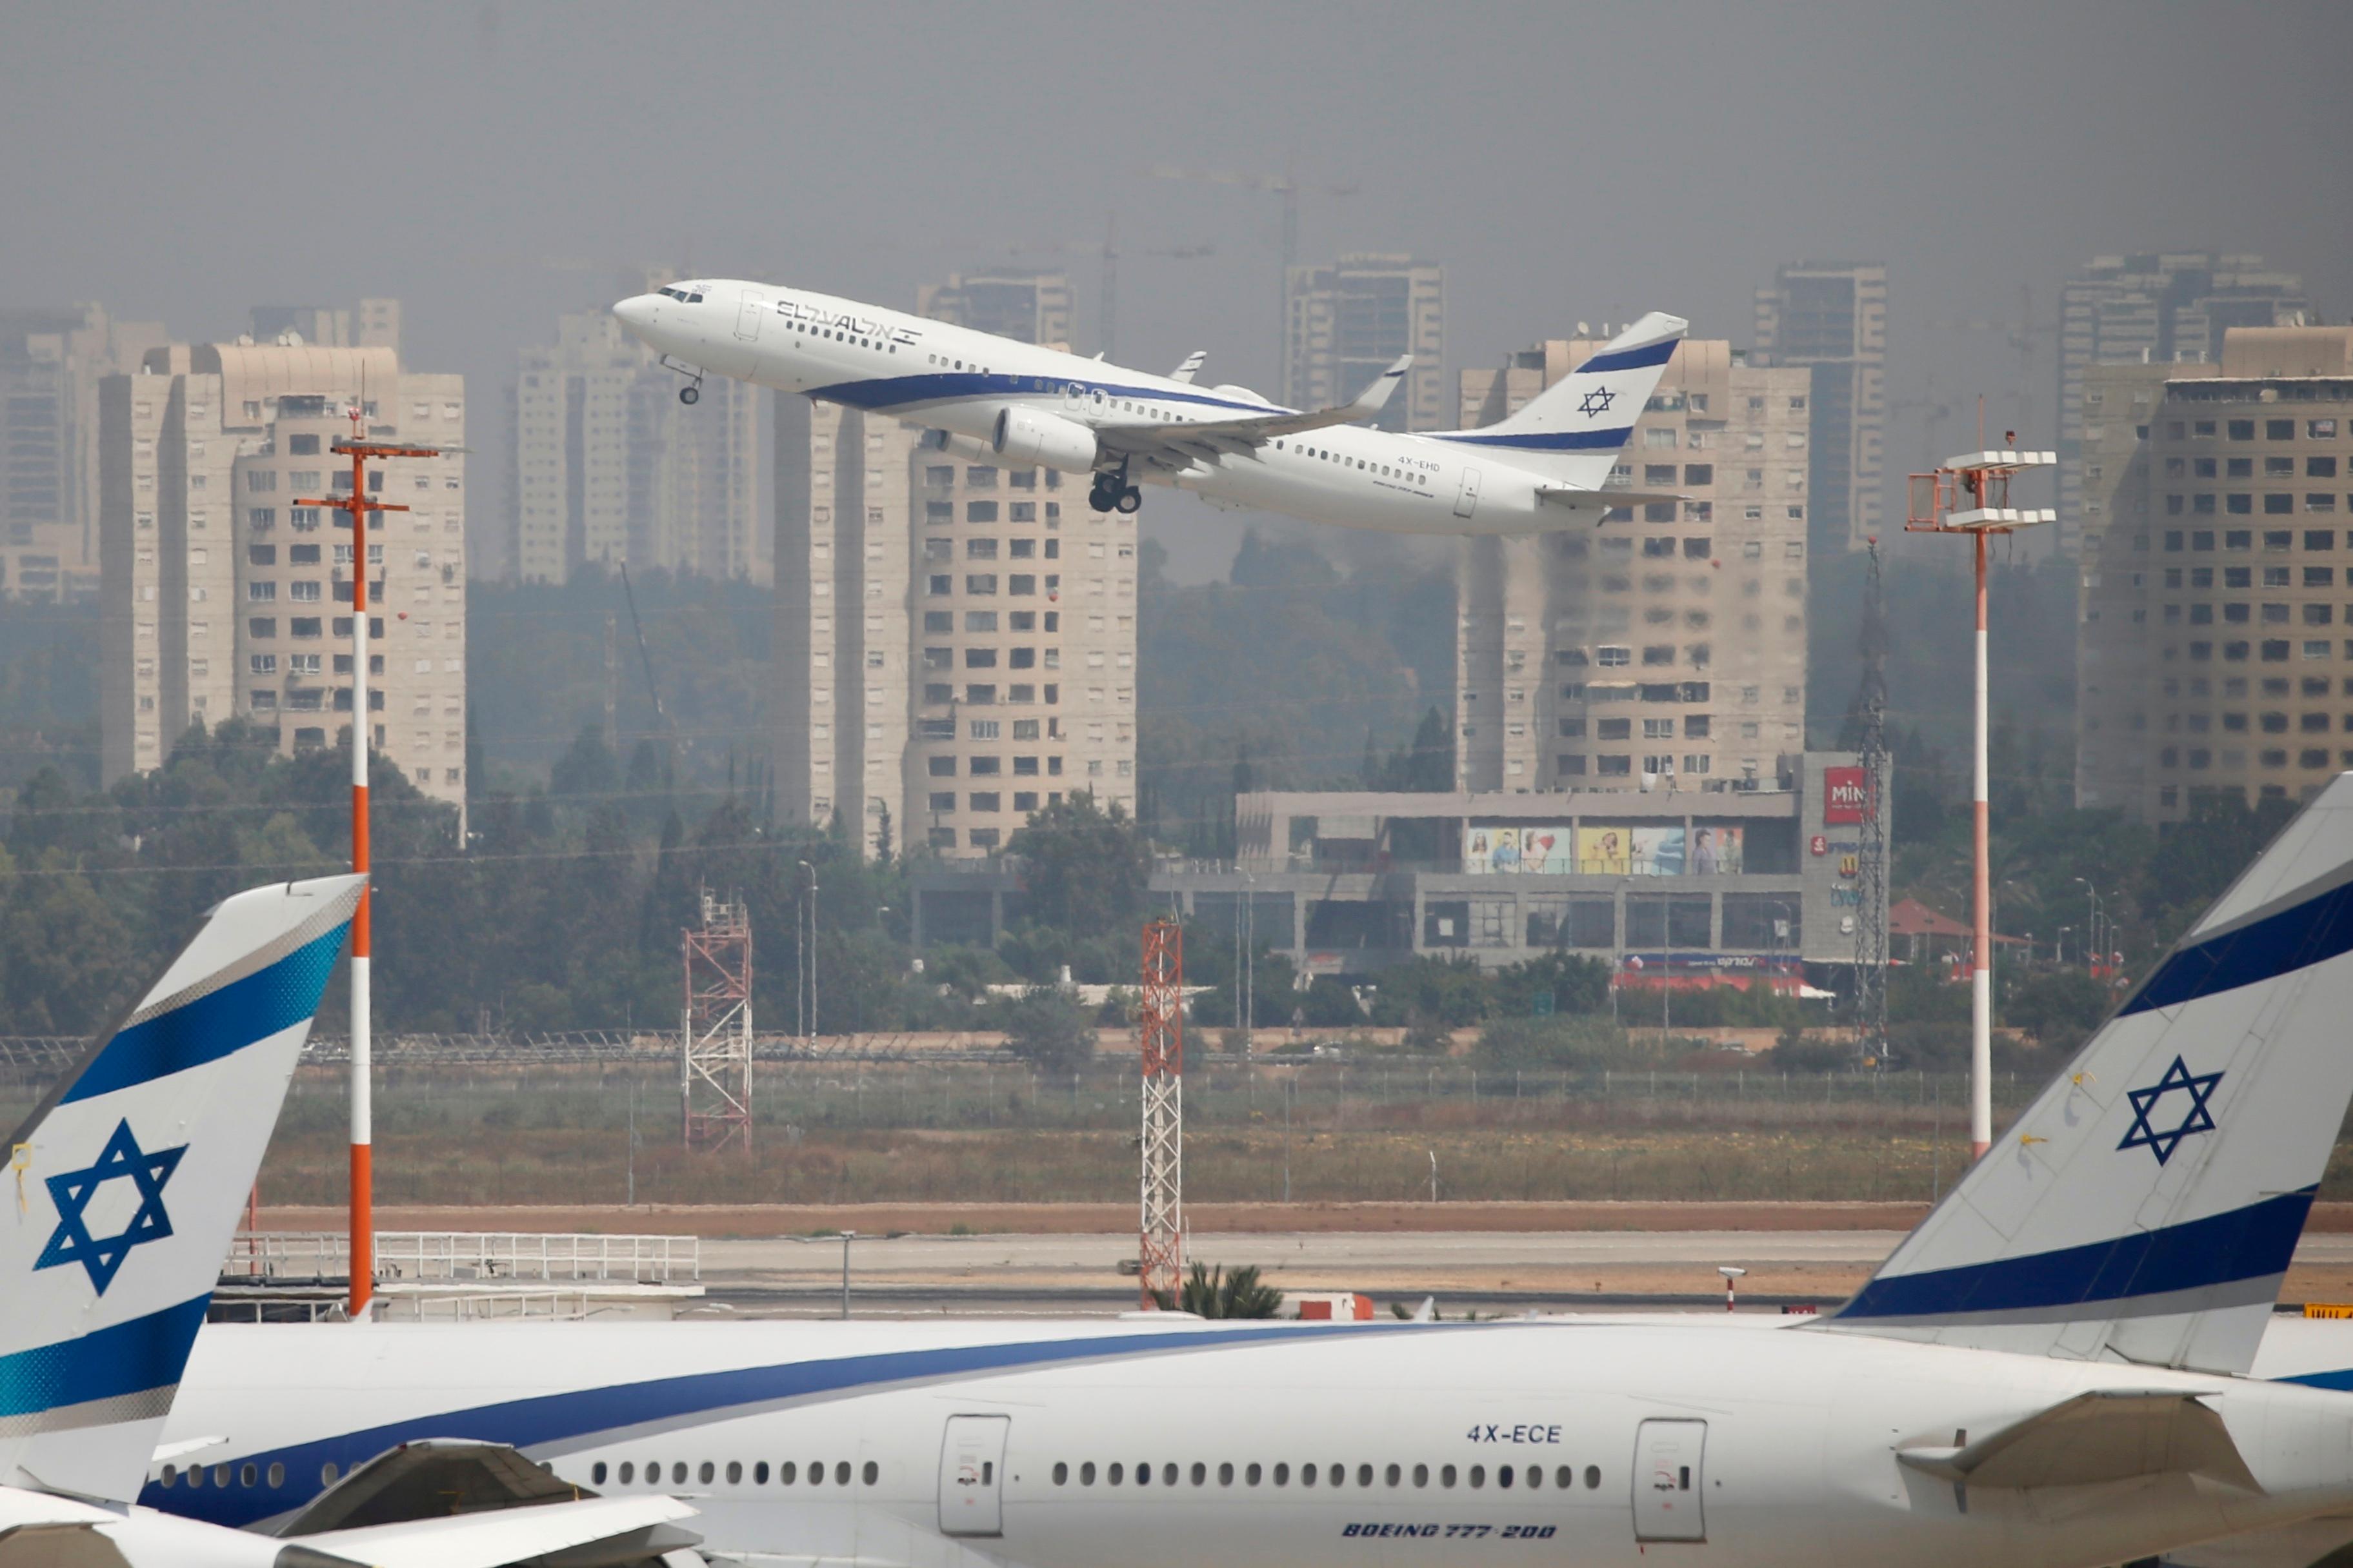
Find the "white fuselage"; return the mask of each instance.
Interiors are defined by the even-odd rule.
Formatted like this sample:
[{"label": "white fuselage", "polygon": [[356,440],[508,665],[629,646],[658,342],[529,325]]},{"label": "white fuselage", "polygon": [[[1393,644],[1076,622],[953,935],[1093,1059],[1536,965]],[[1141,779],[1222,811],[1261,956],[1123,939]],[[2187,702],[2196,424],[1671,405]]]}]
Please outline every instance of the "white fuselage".
[{"label": "white fuselage", "polygon": [[[1270,1326],[1184,1322],[609,1324],[208,1328],[200,1338],[166,1436],[229,1436],[200,1456],[228,1486],[149,1485],[142,1502],[239,1525],[286,1513],[317,1490],[322,1465],[344,1469],[398,1442],[425,1436],[511,1441],[567,1479],[611,1496],[660,1489],[693,1502],[711,1550],[847,1563],[1104,1568],[1163,1540],[1230,1568],[1634,1567],[1650,1552],[1707,1550],[1715,1561],[1801,1568],[1830,1561],[1903,1563],[1906,1568],[2088,1568],[2343,1507],[2353,1496],[2342,1396],[2262,1382],[1926,1345],[1841,1333],[1584,1319],[1464,1325]],[[2262,1491],[2173,1475],[2037,1491],[1957,1489],[1897,1460],[1897,1450],[1989,1434],[2079,1394],[2098,1388],[2201,1391],[2222,1417]]]},{"label": "white fuselage", "polygon": [[[699,369],[937,428],[985,448],[1008,406],[1031,407],[1092,428],[1151,423],[1167,427],[1279,412],[1244,388],[1202,386],[924,318],[805,290],[728,281],[692,285],[705,296],[697,304],[649,294],[618,307],[627,328],[669,357]],[[1446,440],[1352,425],[1331,426],[1177,466],[1133,465],[1131,479],[1189,489],[1218,505],[1260,509],[1340,526],[1409,533],[1515,533],[1599,521],[1602,511],[1537,500],[1541,476]]]}]

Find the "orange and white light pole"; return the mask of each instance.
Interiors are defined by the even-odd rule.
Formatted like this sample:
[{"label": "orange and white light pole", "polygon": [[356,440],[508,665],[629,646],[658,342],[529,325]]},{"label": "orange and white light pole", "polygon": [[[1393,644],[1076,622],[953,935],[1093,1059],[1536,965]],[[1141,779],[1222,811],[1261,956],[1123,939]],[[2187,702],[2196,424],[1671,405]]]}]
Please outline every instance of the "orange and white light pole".
[{"label": "orange and white light pole", "polygon": [[1990,1037],[1992,1006],[1989,850],[1988,563],[1988,537],[2056,521],[2052,509],[2021,509],[2009,505],[2010,480],[2020,470],[2055,466],[2054,452],[1998,449],[1958,456],[1928,474],[1912,474],[1906,531],[1971,535],[1975,572],[1974,618],[1974,686],[1972,1024],[1970,1067],[1970,1134],[1973,1158],[1984,1156],[1991,1140]]},{"label": "orange and white light pole", "polygon": [[[366,441],[364,406],[352,409],[353,437],[332,447],[332,453],[351,458],[350,493],[345,499],[298,499],[290,504],[343,510],[351,515],[353,531],[352,657],[352,870],[364,876],[371,870],[368,795],[368,764],[370,739],[367,517],[373,511],[406,511],[408,507],[368,500],[365,466],[369,458],[439,457],[441,448]],[[372,1051],[370,993],[372,887],[364,887],[354,915],[351,932],[349,1222],[350,1277],[349,1316],[354,1322],[366,1317],[373,1292],[372,1141]]]}]

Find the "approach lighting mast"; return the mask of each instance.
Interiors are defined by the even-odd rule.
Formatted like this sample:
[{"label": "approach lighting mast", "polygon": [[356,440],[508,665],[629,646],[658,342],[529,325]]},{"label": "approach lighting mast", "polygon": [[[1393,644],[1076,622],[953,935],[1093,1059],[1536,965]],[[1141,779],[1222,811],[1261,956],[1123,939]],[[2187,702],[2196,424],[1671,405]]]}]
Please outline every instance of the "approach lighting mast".
[{"label": "approach lighting mast", "polygon": [[681,929],[684,988],[681,1068],[683,1143],[690,1150],[751,1149],[753,1131],[753,940],[747,908],[738,897],[721,898],[706,887],[700,891],[701,924]]},{"label": "approach lighting mast", "polygon": [[[353,534],[351,588],[352,721],[351,725],[352,871],[364,877],[370,873],[368,775],[373,709],[368,687],[370,571],[366,525],[372,512],[409,510],[407,507],[370,498],[367,461],[442,457],[441,447],[366,439],[364,399],[351,405],[352,436],[331,446],[332,454],[351,459],[350,485],[347,495],[293,499],[290,504],[347,511]],[[373,1293],[371,1034],[370,993],[372,886],[364,886],[352,924],[350,973],[349,1317],[355,1321],[366,1317]]]},{"label": "approach lighting mast", "polygon": [[1182,1250],[1182,931],[1175,921],[1156,920],[1144,926],[1138,1037],[1141,1049],[1141,1158],[1140,1305],[1154,1308],[1162,1293],[1174,1301],[1181,1287]]},{"label": "approach lighting mast", "polygon": [[2004,448],[1977,451],[1953,458],[1931,472],[1910,474],[1906,531],[1967,535],[1972,539],[1975,572],[1973,837],[1972,1031],[1970,1066],[1970,1132],[1973,1158],[1984,1156],[1990,1144],[1991,939],[1989,831],[1988,682],[1988,538],[2056,521],[2054,510],[2010,505],[2010,480],[2022,470],[2055,467],[2055,452]]}]

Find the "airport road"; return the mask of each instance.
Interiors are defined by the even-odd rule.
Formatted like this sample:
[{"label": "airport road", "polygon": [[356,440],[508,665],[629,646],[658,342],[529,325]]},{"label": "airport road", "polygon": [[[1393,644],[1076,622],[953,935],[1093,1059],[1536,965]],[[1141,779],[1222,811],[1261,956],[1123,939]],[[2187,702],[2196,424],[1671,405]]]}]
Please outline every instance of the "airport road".
[{"label": "airport road", "polygon": [[[1754,1306],[1836,1302],[1852,1292],[1902,1237],[1895,1230],[1692,1232],[1203,1233],[1187,1237],[1187,1257],[1229,1268],[1255,1264],[1268,1281],[1285,1290],[1356,1290],[1409,1306],[1430,1295],[1447,1310],[1602,1310],[1713,1302],[1722,1298],[1721,1265],[1746,1268],[1740,1292]],[[1111,1312],[1134,1305],[1135,1285],[1118,1269],[1135,1251],[1132,1234],[864,1237],[851,1242],[852,1310],[860,1315],[964,1313]],[[745,1315],[829,1315],[839,1310],[842,1244],[839,1238],[710,1238],[702,1241],[702,1277],[717,1310]],[[2353,1234],[2307,1236],[2283,1299],[2353,1300]]]}]

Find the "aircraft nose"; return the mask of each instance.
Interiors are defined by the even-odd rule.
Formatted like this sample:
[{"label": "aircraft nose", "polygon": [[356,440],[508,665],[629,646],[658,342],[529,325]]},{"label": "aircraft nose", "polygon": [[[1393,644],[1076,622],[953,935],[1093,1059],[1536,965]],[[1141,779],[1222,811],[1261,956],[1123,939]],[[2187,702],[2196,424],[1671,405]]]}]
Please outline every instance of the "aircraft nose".
[{"label": "aircraft nose", "polygon": [[658,310],[659,297],[650,294],[642,294],[618,301],[613,308],[613,312],[625,327],[640,334],[654,323]]}]

